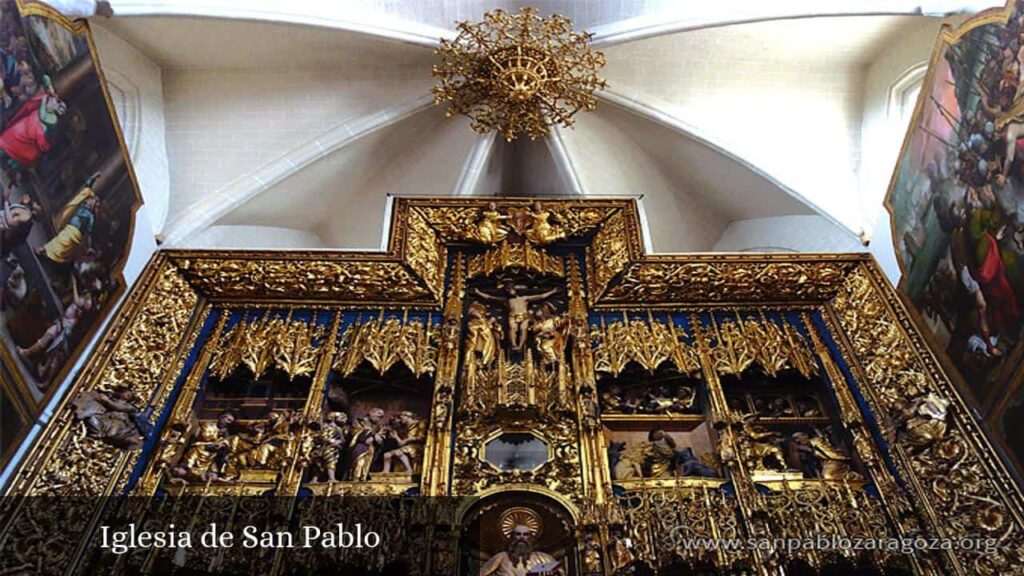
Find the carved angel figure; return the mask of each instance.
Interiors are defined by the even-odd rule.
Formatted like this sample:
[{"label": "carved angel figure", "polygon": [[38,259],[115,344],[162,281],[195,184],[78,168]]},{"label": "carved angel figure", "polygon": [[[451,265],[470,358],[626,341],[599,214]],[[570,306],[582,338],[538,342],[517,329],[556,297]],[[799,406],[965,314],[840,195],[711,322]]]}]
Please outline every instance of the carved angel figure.
[{"label": "carved angel figure", "polygon": [[[531,207],[528,213],[529,219],[529,224],[525,234],[526,238],[532,243],[540,245],[548,244],[566,237],[565,231],[557,224],[557,216],[551,211],[543,208],[541,202],[535,202]],[[553,218],[556,222],[552,223]]]},{"label": "carved angel figure", "polygon": [[507,237],[509,230],[504,221],[509,220],[509,216],[505,215],[498,211],[496,203],[491,202],[480,212],[480,218],[473,233],[473,237],[480,242],[486,244],[495,244],[502,241]]}]

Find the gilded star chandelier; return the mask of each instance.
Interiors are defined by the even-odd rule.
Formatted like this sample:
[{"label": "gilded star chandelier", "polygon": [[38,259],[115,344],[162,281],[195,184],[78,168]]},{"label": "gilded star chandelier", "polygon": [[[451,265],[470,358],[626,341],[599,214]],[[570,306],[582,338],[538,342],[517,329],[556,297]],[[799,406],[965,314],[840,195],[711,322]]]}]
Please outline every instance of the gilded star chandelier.
[{"label": "gilded star chandelier", "polygon": [[436,103],[448,102],[447,115],[463,114],[471,118],[473,129],[481,134],[496,130],[510,141],[521,135],[535,138],[547,135],[551,125],[572,126],[574,114],[582,110],[593,110],[596,106],[595,90],[607,85],[596,73],[606,63],[603,54],[590,48],[591,34],[573,32],[571,20],[558,14],[542,19],[533,8],[526,7],[514,15],[499,9],[486,13],[483,21],[477,23],[459,22],[458,28],[460,32],[454,40],[443,40],[436,52],[442,59],[431,71],[440,82],[433,89]]}]

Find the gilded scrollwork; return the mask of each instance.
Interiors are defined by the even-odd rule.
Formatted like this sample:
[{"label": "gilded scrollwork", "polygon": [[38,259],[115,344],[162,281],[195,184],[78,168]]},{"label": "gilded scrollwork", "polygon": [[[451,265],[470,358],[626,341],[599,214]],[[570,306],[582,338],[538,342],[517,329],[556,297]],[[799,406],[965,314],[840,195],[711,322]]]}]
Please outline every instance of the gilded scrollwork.
[{"label": "gilded scrollwork", "polygon": [[887,304],[872,275],[878,273],[863,264],[848,277],[832,304],[838,324],[848,336],[853,353],[862,367],[873,410],[885,420],[888,440],[903,471],[916,479],[914,500],[931,520],[931,530],[944,537],[956,539],[988,535],[998,539],[999,547],[989,552],[961,549],[948,552],[948,558],[960,573],[987,575],[1015,573],[1021,569],[1020,555],[1024,545],[1024,529],[1019,516],[1010,510],[1022,510],[1019,495],[1004,489],[1010,482],[993,454],[981,455],[978,446],[986,446],[977,425],[920,341],[909,335],[916,334],[898,303]]},{"label": "gilded scrollwork", "polygon": [[612,213],[597,232],[587,252],[587,265],[589,286],[592,302],[596,300],[604,291],[613,277],[624,269],[636,255],[630,253],[630,234],[628,228],[628,218],[624,210],[619,210]]},{"label": "gilded scrollwork", "polygon": [[[473,495],[502,484],[536,484],[554,492],[564,494],[572,499],[582,497],[582,473],[578,439],[578,429],[575,422],[562,419],[550,419],[538,420],[524,415],[498,420],[477,416],[459,421],[454,451],[453,490],[456,495]],[[486,460],[483,447],[487,440],[498,435],[504,430],[526,430],[543,439],[551,449],[550,457],[534,469],[501,469]]]},{"label": "gilded scrollwork", "polygon": [[340,259],[306,260],[287,259],[269,255],[262,259],[222,257],[216,258],[194,256],[176,259],[181,271],[195,289],[211,297],[244,299],[273,297],[315,300],[379,301],[409,302],[429,300],[432,295],[431,290],[403,263],[391,261],[344,260]]},{"label": "gilded scrollwork", "polygon": [[[881,541],[890,537],[890,530],[881,502],[865,491],[857,491],[841,483],[807,483],[798,487],[783,482],[779,490],[769,492],[762,496],[760,508],[766,516],[773,537],[786,539],[795,538],[820,537],[831,540],[836,537],[854,539]],[[828,564],[859,561],[861,555],[870,555],[872,565],[880,567],[904,568],[904,560],[894,551],[885,549],[866,552],[848,549],[818,549],[808,547],[788,553],[789,557],[801,559],[817,570],[825,570]]]},{"label": "gilded scrollwork", "polygon": [[520,242],[503,241],[482,254],[470,257],[467,264],[468,277],[473,278],[483,276],[489,276],[499,270],[514,268],[518,269],[556,277],[565,277],[565,271],[564,264],[561,258],[552,256],[528,243]]},{"label": "gilded scrollwork", "polygon": [[411,268],[416,271],[426,284],[434,298],[439,298],[443,289],[444,279],[444,271],[443,266],[447,251],[438,234],[419,210],[413,208],[409,210],[406,225],[406,236],[405,259]]},{"label": "gilded scrollwork", "polygon": [[722,547],[704,547],[688,545],[701,539],[708,540],[738,538],[743,534],[739,525],[739,504],[735,497],[728,496],[724,491],[701,486],[681,484],[637,489],[617,495],[617,501],[624,517],[612,527],[612,566],[621,569],[638,560],[658,568],[664,568],[675,563],[694,565],[712,565],[722,569],[730,568],[746,559],[743,552]]},{"label": "gilded scrollwork", "polygon": [[[165,382],[182,369],[185,359],[181,346],[197,337],[198,327],[187,329],[196,310],[198,297],[187,285],[175,269],[159,260],[147,281],[150,289],[135,296],[125,307],[135,313],[121,318],[111,330],[117,336],[105,347],[98,350],[82,376],[77,392],[59,408],[7,493],[24,496],[64,498],[67,505],[47,507],[58,517],[48,519],[40,516],[50,513],[43,507],[32,505],[5,510],[0,539],[16,543],[11,554],[2,554],[0,573],[29,567],[29,573],[48,574],[64,573],[81,543],[82,531],[102,501],[94,497],[119,492],[127,479],[114,473],[119,469],[131,469],[139,456],[136,443],[111,442],[112,427],[100,422],[89,423],[88,418],[70,400],[79,400],[79,405],[92,404],[84,399],[114,398],[128,394],[146,404],[149,412],[161,410],[168,397]],[[44,538],[32,536],[46,526]],[[131,432],[116,437],[135,435]],[[65,530],[53,530],[62,525]]]},{"label": "gilded scrollwork", "polygon": [[783,261],[766,257],[761,261],[731,261],[725,257],[686,257],[673,260],[652,258],[631,264],[622,274],[621,278],[606,290],[600,301],[601,305],[646,303],[670,303],[757,302],[826,302],[839,290],[846,274],[854,268],[857,260],[840,258],[828,259]]}]

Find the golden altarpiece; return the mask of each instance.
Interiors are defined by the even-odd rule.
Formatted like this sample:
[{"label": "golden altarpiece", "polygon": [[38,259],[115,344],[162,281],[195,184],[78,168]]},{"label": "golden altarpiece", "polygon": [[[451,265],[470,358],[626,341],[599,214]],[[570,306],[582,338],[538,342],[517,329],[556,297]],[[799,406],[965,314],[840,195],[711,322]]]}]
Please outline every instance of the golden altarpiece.
[{"label": "golden altarpiece", "polygon": [[[1024,533],[1021,494],[872,259],[861,255],[648,255],[643,251],[637,207],[632,200],[501,200],[396,199],[392,209],[389,251],[381,253],[165,251],[158,253],[8,487],[9,498],[0,525],[0,573],[53,574],[92,573],[354,574],[391,565],[404,574],[476,574],[522,528],[563,574],[1021,574]],[[413,544],[316,556],[269,550],[142,550],[118,557],[95,552],[98,528],[112,516],[146,521],[176,517],[183,526],[200,507],[226,525],[266,516],[267,494],[292,502],[272,518],[280,523],[302,514],[339,518],[351,513],[373,526],[376,502],[387,503],[384,538]],[[730,547],[692,544],[702,539],[818,538],[990,540],[989,550],[954,545],[908,554],[892,549]],[[50,497],[79,500],[72,511],[32,507],[30,500]],[[427,515],[416,503],[439,498],[449,504]],[[66,529],[40,531],[47,521]]]}]

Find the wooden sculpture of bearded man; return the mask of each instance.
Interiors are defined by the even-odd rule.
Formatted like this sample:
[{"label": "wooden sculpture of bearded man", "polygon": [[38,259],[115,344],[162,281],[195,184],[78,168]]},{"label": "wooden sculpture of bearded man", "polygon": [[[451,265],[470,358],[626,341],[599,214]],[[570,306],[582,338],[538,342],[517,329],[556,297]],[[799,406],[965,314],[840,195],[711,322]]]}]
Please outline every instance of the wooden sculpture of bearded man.
[{"label": "wooden sculpture of bearded man", "polygon": [[521,524],[515,526],[508,535],[508,549],[492,556],[483,566],[480,571],[480,576],[560,576],[564,574],[559,562],[552,556],[544,552],[533,549],[533,543],[536,535],[534,530],[527,526]]}]

